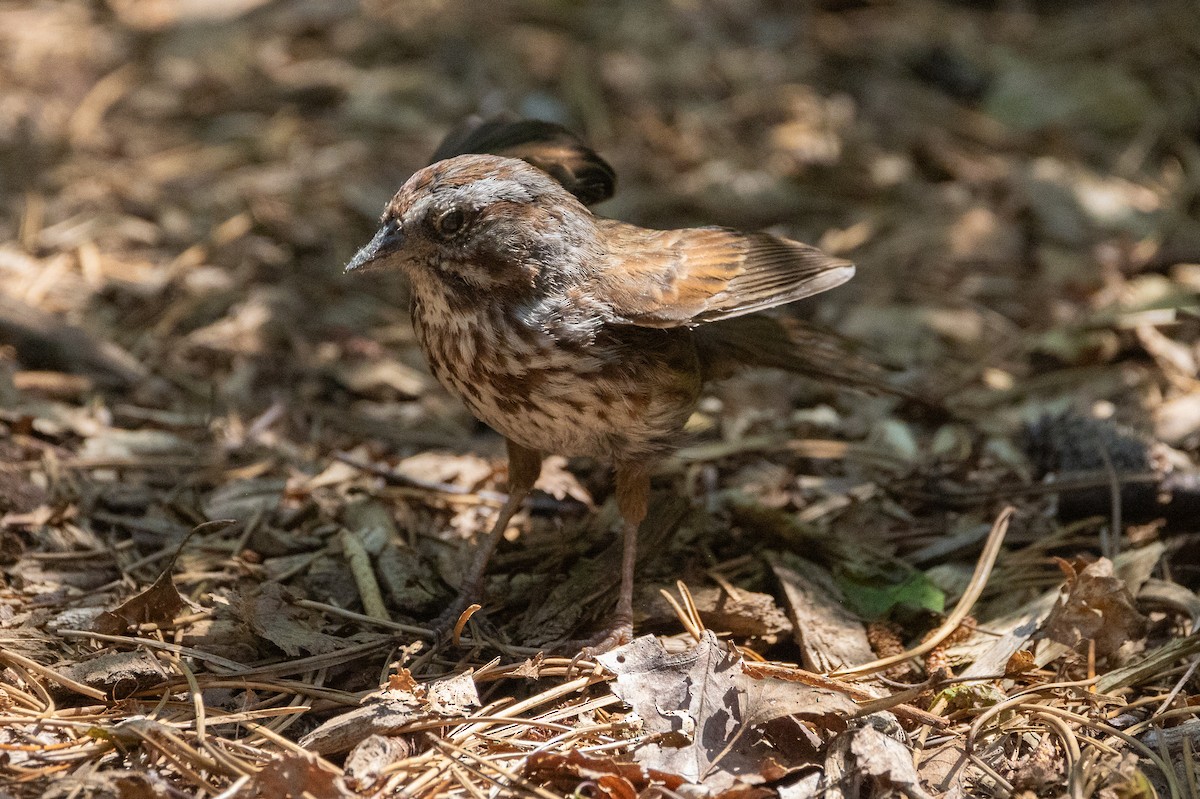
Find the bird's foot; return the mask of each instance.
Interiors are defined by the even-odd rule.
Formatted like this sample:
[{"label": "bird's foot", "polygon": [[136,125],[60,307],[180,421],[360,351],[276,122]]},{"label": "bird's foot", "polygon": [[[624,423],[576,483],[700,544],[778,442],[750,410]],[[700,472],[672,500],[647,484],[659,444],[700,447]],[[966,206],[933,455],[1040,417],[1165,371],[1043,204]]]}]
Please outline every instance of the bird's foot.
[{"label": "bird's foot", "polygon": [[596,635],[587,643],[580,650],[584,658],[591,659],[598,655],[603,654],[620,646],[630,643],[633,639],[633,626],[631,622],[622,622]]},{"label": "bird's foot", "polygon": [[585,639],[579,639],[563,643],[558,649],[565,654],[574,653],[571,668],[567,671],[573,671],[575,665],[582,661],[593,661],[597,655],[603,654],[632,641],[634,632],[632,620],[628,618],[616,618],[613,623],[593,636]]}]

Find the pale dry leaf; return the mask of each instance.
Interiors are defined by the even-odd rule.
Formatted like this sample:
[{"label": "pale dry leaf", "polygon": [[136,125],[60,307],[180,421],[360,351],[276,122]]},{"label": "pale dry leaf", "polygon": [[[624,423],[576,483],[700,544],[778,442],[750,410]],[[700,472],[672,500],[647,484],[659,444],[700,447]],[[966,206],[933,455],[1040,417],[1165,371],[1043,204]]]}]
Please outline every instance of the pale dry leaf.
[{"label": "pale dry leaf", "polygon": [[206,326],[192,331],[186,338],[190,345],[209,351],[250,355],[266,354],[284,349],[290,331],[303,313],[296,298],[282,287],[250,287],[244,300],[230,308],[224,317]]},{"label": "pale dry leaf", "polygon": [[480,700],[472,675],[470,671],[437,681],[425,686],[425,697],[430,711],[438,715],[447,716],[464,715],[480,706]]},{"label": "pale dry leaf", "polygon": [[512,673],[512,677],[520,677],[532,680],[536,680],[540,678],[545,659],[544,653],[538,652],[537,654],[521,663]]},{"label": "pale dry leaf", "polygon": [[882,732],[871,723],[838,736],[831,746],[826,760],[823,790],[820,795],[833,799],[856,799],[861,796],[886,796],[898,793],[910,799],[932,799],[929,793],[923,789],[913,763],[912,754],[905,744]]},{"label": "pale dry leaf", "polygon": [[1167,444],[1178,447],[1183,446],[1200,431],[1200,393],[1189,393],[1164,401],[1154,412],[1154,429],[1156,437]]},{"label": "pale dry leaf", "polygon": [[358,790],[368,789],[376,785],[382,777],[385,769],[393,763],[411,756],[414,752],[414,745],[410,736],[401,736],[370,735],[355,746],[346,758],[344,769],[347,777]]},{"label": "pale dry leaf", "polygon": [[357,394],[374,399],[391,401],[419,397],[428,390],[430,383],[428,376],[394,358],[383,358],[372,361],[361,361],[339,364],[334,368],[334,374],[338,382]]},{"label": "pale dry leaf", "polygon": [[[325,487],[335,486],[350,482],[363,476],[362,470],[341,460],[334,460],[327,464],[322,471],[313,475],[294,475],[288,480],[287,493],[294,496],[304,495]],[[358,457],[358,453],[350,453],[356,460],[367,461],[366,457]]]},{"label": "pale dry leaf", "polygon": [[493,464],[489,461],[474,455],[462,455],[443,452],[423,452],[404,459],[397,464],[394,471],[399,474],[419,481],[451,484],[465,489],[474,490],[491,478],[495,471]]},{"label": "pale dry leaf", "polygon": [[417,720],[440,718],[462,718],[481,705],[470,671],[428,684],[416,684],[403,672],[393,682],[406,687],[385,689],[366,698],[362,705],[327,721],[301,739],[300,744],[308,750],[324,755],[348,751],[372,735],[388,735],[396,733]]},{"label": "pale dry leaf", "polygon": [[558,455],[545,458],[543,462],[540,474],[534,487],[559,500],[563,500],[569,497],[590,508],[594,505],[591,495],[574,474],[567,469],[567,459]]},{"label": "pale dry leaf", "polygon": [[740,654],[708,631],[690,651],[675,655],[669,654],[653,636],[645,636],[599,657],[601,664],[618,675],[612,691],[632,707],[642,720],[645,743],[635,751],[635,760],[648,767],[678,775],[688,781],[718,792],[740,785],[752,785],[784,775],[796,765],[780,763],[755,727],[782,716],[799,715],[815,717],[854,712],[856,705],[841,693],[780,680],[751,678],[746,672]]},{"label": "pale dry leaf", "polygon": [[159,430],[133,430],[109,428],[98,430],[88,436],[79,452],[80,458],[92,458],[100,460],[113,459],[129,459],[133,460],[158,456],[174,456],[195,455],[197,448],[195,444],[167,431]]}]

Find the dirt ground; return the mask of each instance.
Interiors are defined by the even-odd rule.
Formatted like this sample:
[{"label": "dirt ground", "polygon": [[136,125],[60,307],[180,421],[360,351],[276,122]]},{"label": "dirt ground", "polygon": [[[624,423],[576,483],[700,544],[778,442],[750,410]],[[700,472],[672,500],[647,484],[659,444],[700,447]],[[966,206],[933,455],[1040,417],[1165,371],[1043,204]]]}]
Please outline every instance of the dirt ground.
[{"label": "dirt ground", "polygon": [[[1197,797],[1200,726],[1200,10],[1194,0],[808,0],[602,1],[0,0],[0,797],[699,796],[1010,796]],[[504,496],[504,443],[435,383],[415,345],[400,275],[344,276],[341,267],[371,236],[386,201],[460,120],[505,112],[557,122],[581,133],[618,171],[617,195],[598,212],[652,228],[718,224],[777,232],[857,263],[854,281],[782,312],[807,324],[838,380],[753,371],[714,386],[691,421],[681,451],[659,467],[639,565],[638,634],[656,634],[592,663],[553,646],[597,629],[611,608],[619,550],[610,475],[594,463],[553,458],[491,565],[486,602],[454,642],[431,647],[427,631]]]}]

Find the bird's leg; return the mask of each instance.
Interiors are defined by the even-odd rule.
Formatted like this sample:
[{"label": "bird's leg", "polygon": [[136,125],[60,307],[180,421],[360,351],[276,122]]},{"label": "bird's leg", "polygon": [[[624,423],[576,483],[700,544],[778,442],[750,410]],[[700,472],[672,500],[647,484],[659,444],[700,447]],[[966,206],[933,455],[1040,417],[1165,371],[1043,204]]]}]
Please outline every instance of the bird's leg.
[{"label": "bird's leg", "polygon": [[615,472],[615,490],[618,507],[623,521],[623,538],[620,591],[615,612],[608,629],[592,639],[584,649],[584,655],[589,656],[605,652],[632,640],[633,634],[633,605],[634,583],[637,555],[637,535],[641,523],[647,515],[650,487],[650,476],[647,464],[617,464]]},{"label": "bird's leg", "polygon": [[531,491],[540,473],[543,455],[506,439],[508,455],[508,496],[489,534],[477,547],[455,601],[435,619],[432,625],[439,637],[453,625],[468,606],[482,597],[485,573],[490,559],[511,519]]},{"label": "bird's leg", "polygon": [[647,513],[650,489],[650,474],[643,464],[633,466],[618,466],[616,470],[616,496],[623,523],[623,542],[620,592],[614,621],[619,625],[625,641],[632,640],[634,582],[637,554],[637,536],[639,528]]}]

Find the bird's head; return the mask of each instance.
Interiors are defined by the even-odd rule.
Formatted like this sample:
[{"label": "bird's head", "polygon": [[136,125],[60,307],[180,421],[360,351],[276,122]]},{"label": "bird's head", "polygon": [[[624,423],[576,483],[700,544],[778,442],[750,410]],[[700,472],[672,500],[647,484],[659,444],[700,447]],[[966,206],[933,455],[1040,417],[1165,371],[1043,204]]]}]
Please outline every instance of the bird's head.
[{"label": "bird's head", "polygon": [[418,288],[435,280],[452,289],[478,291],[530,288],[579,262],[598,248],[595,221],[586,207],[547,174],[523,161],[489,155],[469,154],[442,160],[415,173],[388,203],[375,237],[357,252],[345,269],[346,273],[382,269],[402,269]]}]

